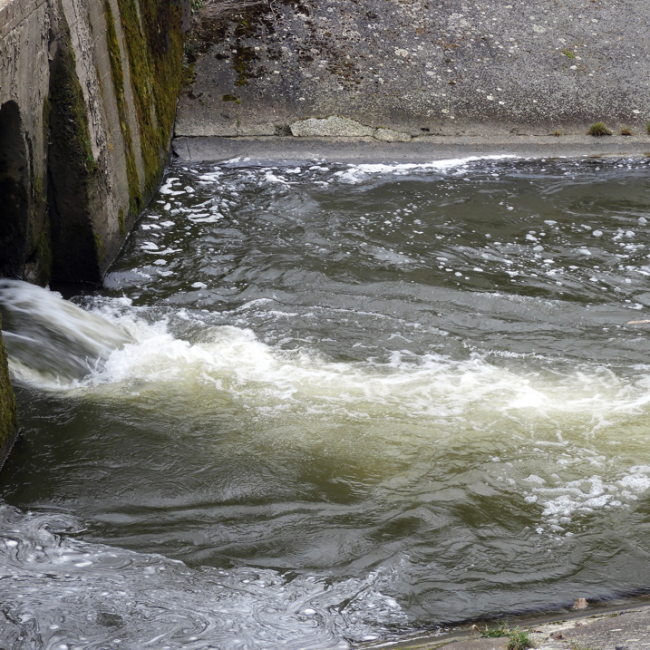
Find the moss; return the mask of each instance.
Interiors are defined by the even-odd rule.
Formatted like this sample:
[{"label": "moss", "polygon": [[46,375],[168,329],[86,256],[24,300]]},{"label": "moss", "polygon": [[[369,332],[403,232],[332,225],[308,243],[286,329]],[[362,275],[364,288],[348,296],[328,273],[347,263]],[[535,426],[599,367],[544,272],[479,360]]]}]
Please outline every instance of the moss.
[{"label": "moss", "polygon": [[47,143],[49,139],[49,135],[50,131],[49,128],[51,108],[49,97],[45,97],[43,104],[43,139],[44,143]]},{"label": "moss", "polygon": [[[140,180],[137,169],[132,137],[127,116],[124,88],[124,74],[114,18],[110,2],[106,0],[105,7],[107,30],[107,41],[113,82],[118,108],[119,120],[125,146],[126,168],[129,191],[129,206],[132,213],[139,214],[143,206],[142,194],[140,188]],[[120,226],[120,233],[124,234]]]},{"label": "moss", "polygon": [[118,217],[119,231],[123,237],[126,233],[125,216],[123,208],[120,208],[118,213]]},{"label": "moss", "polygon": [[[58,110],[66,114],[68,118],[65,128],[51,133],[52,137],[56,139],[59,146],[71,159],[83,161],[87,175],[94,175],[98,170],[92,150],[89,127],[84,96],[76,72],[76,65],[74,51],[72,47],[69,27],[63,22],[60,38],[58,65],[54,66],[51,82],[50,101],[56,105]],[[50,109],[48,104],[48,114]]]},{"label": "moss", "polygon": [[251,62],[259,58],[251,47],[239,46],[233,55],[233,66],[238,74],[238,77],[234,84],[236,86],[243,86],[248,85],[248,79],[254,76],[251,69]]},{"label": "moss", "polygon": [[587,135],[596,136],[612,136],[612,131],[606,126],[604,122],[597,122],[592,124],[588,130]]},{"label": "moss", "polygon": [[75,280],[80,279],[95,281],[99,278],[98,255],[93,238],[92,223],[93,211],[102,199],[103,175],[93,155],[87,109],[81,85],[77,76],[75,56],[70,30],[59,0],[60,18],[55,25],[56,47],[50,68],[48,173],[48,199],[53,259],[52,277],[61,280]]},{"label": "moss", "polygon": [[[167,148],[172,132],[176,108],[176,100],[183,76],[182,59],[183,55],[182,12],[181,4],[172,0],[162,3],[157,0],[119,0],[120,15],[128,51],[132,86],[135,99],[136,113],[140,129],[142,151],[145,174],[145,194],[150,195],[155,189],[165,161]],[[166,29],[160,29],[160,25],[165,25]]]},{"label": "moss", "polygon": [[7,356],[2,337],[0,332],[0,468],[9,452],[15,438],[17,426],[16,406],[15,399],[9,376]]},{"label": "moss", "polygon": [[106,254],[106,248],[103,241],[101,237],[98,233],[95,233],[94,236],[95,249],[96,249],[99,260],[101,261],[105,258]]},{"label": "moss", "polygon": [[45,228],[40,235],[37,244],[35,254],[38,266],[38,284],[45,286],[48,284],[52,274],[53,262],[53,256],[49,239],[49,228]]}]

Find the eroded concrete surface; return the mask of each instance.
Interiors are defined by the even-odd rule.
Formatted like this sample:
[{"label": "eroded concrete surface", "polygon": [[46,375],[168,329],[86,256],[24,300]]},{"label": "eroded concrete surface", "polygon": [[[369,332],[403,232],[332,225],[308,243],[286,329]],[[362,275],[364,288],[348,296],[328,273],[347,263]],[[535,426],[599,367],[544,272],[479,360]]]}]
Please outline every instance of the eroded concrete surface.
[{"label": "eroded concrete surface", "polygon": [[[213,44],[195,65],[195,78],[180,101],[176,129],[178,136],[292,135],[297,137],[327,135],[374,137],[384,141],[407,140],[414,136],[436,135],[583,134],[591,123],[603,120],[617,133],[624,124],[642,133],[650,115],[650,3],[637,0],[489,0],[266,0],[261,4],[239,14],[213,35]],[[332,115],[340,119],[337,125],[323,121]]]},{"label": "eroded concrete surface", "polygon": [[[537,650],[642,650],[650,648],[650,606],[645,604],[625,608],[598,610],[587,609],[584,614],[574,615],[570,618],[550,621],[532,621],[508,624],[508,628],[525,631]],[[481,638],[475,627],[474,631],[467,630],[446,635],[433,636],[373,647],[394,650],[433,650],[438,647],[447,650],[506,650],[510,638]],[[493,624],[489,628],[497,628],[498,624]],[[480,624],[479,629],[483,630],[485,626]]]}]

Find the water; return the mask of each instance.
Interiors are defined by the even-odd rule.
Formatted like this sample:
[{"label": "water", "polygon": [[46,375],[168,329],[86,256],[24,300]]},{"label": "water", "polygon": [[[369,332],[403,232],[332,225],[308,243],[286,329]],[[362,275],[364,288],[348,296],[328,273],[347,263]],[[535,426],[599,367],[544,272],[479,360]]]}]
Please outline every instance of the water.
[{"label": "water", "polygon": [[343,648],[476,617],[564,607],[578,597],[601,599],[647,590],[650,579],[650,487],[649,194],[648,163],[643,160],[531,161],[497,158],[418,165],[314,165],[261,167],[244,160],[198,167],[174,167],[99,292],[65,301],[54,293],[12,281],[0,281],[0,298],[24,435],[0,477],[0,637],[10,648]]}]

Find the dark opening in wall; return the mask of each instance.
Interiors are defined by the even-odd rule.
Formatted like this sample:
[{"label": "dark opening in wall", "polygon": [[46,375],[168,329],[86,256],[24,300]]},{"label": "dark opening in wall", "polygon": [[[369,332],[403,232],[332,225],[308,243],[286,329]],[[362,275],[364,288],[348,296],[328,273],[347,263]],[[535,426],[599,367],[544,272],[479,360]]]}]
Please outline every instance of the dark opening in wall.
[{"label": "dark opening in wall", "polygon": [[0,109],[0,276],[17,276],[22,264],[26,240],[28,209],[28,196],[27,185],[28,171],[26,151],[19,108],[15,101],[8,101]]}]

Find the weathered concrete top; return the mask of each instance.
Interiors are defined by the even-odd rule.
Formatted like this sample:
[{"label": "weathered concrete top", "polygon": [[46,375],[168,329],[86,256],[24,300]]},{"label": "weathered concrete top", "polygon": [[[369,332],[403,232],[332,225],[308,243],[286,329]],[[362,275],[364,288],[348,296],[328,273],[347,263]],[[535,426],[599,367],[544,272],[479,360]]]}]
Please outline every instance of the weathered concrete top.
[{"label": "weathered concrete top", "polygon": [[607,156],[630,157],[650,155],[650,137],[642,135],[632,137],[618,136],[596,138],[582,135],[557,137],[551,136],[452,137],[436,136],[420,136],[408,142],[386,143],[372,137],[271,137],[259,136],[237,137],[177,137],[172,144],[177,159],[184,162],[217,162],[239,157],[255,162],[286,161],[291,164],[303,161],[317,160],[346,163],[373,162],[405,162],[414,163],[473,156],[506,155],[528,158],[577,158],[583,156]]},{"label": "weathered concrete top", "polygon": [[[366,135],[358,125],[372,127],[374,138],[390,140],[425,134],[469,135],[583,133],[591,123],[602,120],[617,132],[623,124],[643,133],[650,113],[650,3],[637,0],[431,0],[273,0],[239,13],[214,38],[215,42],[196,64],[195,79],[180,102],[175,134],[189,136],[274,135]],[[356,121],[357,127],[340,121],[331,129],[323,122],[299,124],[300,120],[338,116]],[[387,132],[373,130],[384,126]]]},{"label": "weathered concrete top", "polygon": [[[613,610],[608,608],[594,610],[588,609],[579,615],[573,614],[559,620],[540,620],[522,621],[508,625],[508,629],[517,629],[525,632],[536,650],[638,650],[650,647],[650,608],[646,601]],[[378,646],[375,648],[389,648],[393,650],[432,650],[440,648],[447,650],[507,650],[509,637],[481,638],[478,630],[483,631],[487,626],[483,624],[472,629],[444,635],[426,637]],[[498,628],[500,624],[492,624],[489,628]]]}]

